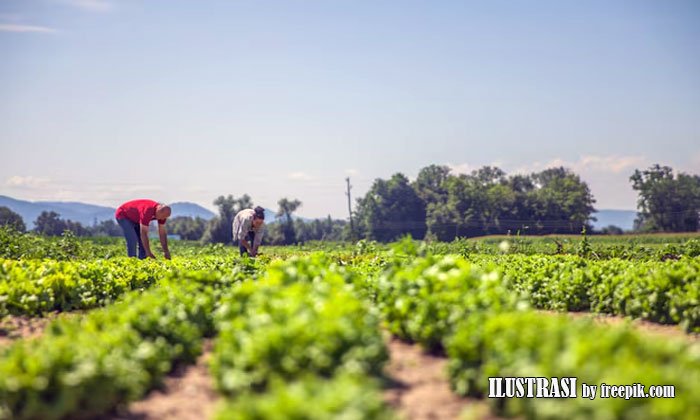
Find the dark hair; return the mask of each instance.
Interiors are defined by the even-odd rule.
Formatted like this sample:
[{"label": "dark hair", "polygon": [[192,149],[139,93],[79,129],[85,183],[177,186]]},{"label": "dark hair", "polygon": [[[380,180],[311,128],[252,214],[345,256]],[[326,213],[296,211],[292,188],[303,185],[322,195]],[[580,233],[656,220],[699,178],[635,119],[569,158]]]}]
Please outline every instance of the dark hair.
[{"label": "dark hair", "polygon": [[254,213],[255,218],[262,219],[264,220],[265,216],[264,212],[264,208],[260,206],[256,206],[254,210],[255,214]]}]

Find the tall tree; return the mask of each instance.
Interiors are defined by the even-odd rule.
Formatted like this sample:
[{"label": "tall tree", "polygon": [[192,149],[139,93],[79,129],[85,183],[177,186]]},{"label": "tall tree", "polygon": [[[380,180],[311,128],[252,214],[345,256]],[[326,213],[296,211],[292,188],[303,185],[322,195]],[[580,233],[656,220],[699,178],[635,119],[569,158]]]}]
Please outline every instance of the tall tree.
[{"label": "tall tree", "polygon": [[220,196],[214,200],[213,204],[218,207],[218,215],[210,220],[208,224],[202,240],[207,243],[223,243],[227,244],[232,243],[232,226],[233,220],[237,212],[245,208],[251,208],[253,204],[249,196],[245,194],[240,198],[236,199],[233,195],[229,194],[228,196]]},{"label": "tall tree", "polygon": [[198,216],[194,218],[183,216],[175,217],[168,221],[168,232],[174,234],[179,235],[181,239],[188,240],[193,240],[197,241],[202,239],[207,226],[207,221],[204,219]]},{"label": "tall tree", "polygon": [[658,231],[680,232],[685,231],[697,231],[700,224],[699,218],[700,212],[700,176],[683,173],[674,174],[672,168],[655,164],[645,171],[636,170],[629,180],[633,183],[633,188],[639,195],[638,204],[638,215],[635,225],[640,230],[653,232]]},{"label": "tall tree", "polygon": [[579,233],[584,225],[589,232],[593,229],[589,222],[596,220],[591,215],[595,210],[593,206],[595,202],[588,186],[578,175],[563,167],[547,169],[532,176],[536,188],[533,192],[535,209],[534,214],[535,222],[534,233]]},{"label": "tall tree", "polygon": [[26,227],[21,215],[17,214],[7,207],[3,206],[0,206],[0,226],[7,226],[13,229],[18,232],[26,232]]},{"label": "tall tree", "polygon": [[109,236],[118,237],[123,235],[122,230],[119,225],[112,220],[104,220],[89,229],[91,235],[96,236]]},{"label": "tall tree", "polygon": [[396,173],[387,181],[377,179],[364,197],[358,200],[357,213],[357,219],[367,237],[381,241],[391,241],[409,233],[416,238],[423,238],[426,232],[426,214],[425,203],[411,186],[407,177],[400,173]]},{"label": "tall tree", "polygon": [[281,198],[278,202],[279,209],[277,213],[277,218],[285,218],[282,222],[282,232],[284,236],[285,244],[293,244],[297,242],[295,226],[292,219],[292,215],[302,204],[298,199],[290,200],[286,198]]},{"label": "tall tree", "polygon": [[254,206],[253,202],[248,194],[244,194],[244,195],[236,200],[235,201],[235,206],[233,215],[237,214],[239,211],[250,208],[253,208]]},{"label": "tall tree", "polygon": [[65,221],[61,220],[59,214],[53,211],[42,211],[34,223],[35,225],[34,232],[42,235],[51,236],[60,236],[67,227]]},{"label": "tall tree", "polygon": [[412,184],[417,194],[426,204],[440,202],[445,203],[447,192],[445,185],[450,176],[450,168],[443,165],[430,165],[420,170],[416,179]]},{"label": "tall tree", "polygon": [[80,223],[61,219],[59,214],[53,211],[44,211],[36,218],[34,232],[44,235],[51,236],[61,236],[65,230],[69,230],[77,236],[88,236],[90,232]]}]

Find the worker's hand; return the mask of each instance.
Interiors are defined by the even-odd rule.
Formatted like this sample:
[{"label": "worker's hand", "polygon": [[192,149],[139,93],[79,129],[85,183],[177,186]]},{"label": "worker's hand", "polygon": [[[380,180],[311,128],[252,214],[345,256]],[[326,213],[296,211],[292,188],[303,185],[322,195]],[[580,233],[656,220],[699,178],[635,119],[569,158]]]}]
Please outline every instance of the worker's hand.
[{"label": "worker's hand", "polygon": [[171,256],[169,252],[170,251],[165,251],[164,254],[165,259],[170,260],[171,260]]}]

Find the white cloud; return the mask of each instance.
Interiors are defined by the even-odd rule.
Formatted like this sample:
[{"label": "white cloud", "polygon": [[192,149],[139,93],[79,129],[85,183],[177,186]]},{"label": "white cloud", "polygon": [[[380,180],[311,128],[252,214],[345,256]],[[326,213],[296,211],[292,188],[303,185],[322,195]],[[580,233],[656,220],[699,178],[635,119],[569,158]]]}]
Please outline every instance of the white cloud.
[{"label": "white cloud", "polygon": [[690,159],[689,166],[687,169],[691,174],[696,174],[700,175],[700,153],[697,153]]},{"label": "white cloud", "polygon": [[21,189],[35,189],[45,187],[50,184],[50,179],[45,177],[24,176],[13,176],[6,180],[5,185],[12,188]]},{"label": "white cloud", "polygon": [[107,12],[112,10],[113,6],[111,2],[104,0],[62,0],[62,2],[85,10],[97,12]]},{"label": "white cloud", "polygon": [[473,168],[467,163],[458,164],[446,163],[445,166],[446,166],[450,169],[452,174],[456,175],[461,174],[469,174],[472,170]]},{"label": "white cloud", "polygon": [[350,168],[352,169],[347,169],[346,168],[345,173],[350,176],[354,176],[358,174],[359,173],[358,170],[354,169]]},{"label": "white cloud", "polygon": [[619,173],[647,165],[648,161],[645,157],[641,156],[602,156],[585,156],[580,159],[580,165],[574,165],[581,169],[590,167],[597,170],[608,171],[614,173]]},{"label": "white cloud", "polygon": [[620,174],[633,171],[632,169],[645,167],[649,165],[649,161],[646,157],[640,156],[618,156],[612,155],[608,156],[589,155],[580,157],[577,161],[570,161],[560,158],[555,158],[545,162],[535,162],[518,167],[512,172],[519,173],[528,173],[535,172],[554,167],[558,167],[562,166],[571,170],[576,173],[580,173],[590,171],[594,171],[602,173]]},{"label": "white cloud", "polygon": [[17,24],[0,24],[0,32],[8,32],[31,33],[57,33],[58,31],[54,29],[42,26],[29,25]]},{"label": "white cloud", "polygon": [[314,178],[314,177],[306,173],[300,171],[296,172],[293,172],[289,174],[288,173],[288,178],[295,180],[306,180],[306,181],[315,179]]},{"label": "white cloud", "polygon": [[574,161],[570,161],[562,158],[555,158],[548,161],[538,161],[523,165],[511,170],[505,170],[510,174],[514,173],[527,174],[544,170],[549,168],[562,166],[571,170],[582,178],[589,186],[597,202],[595,206],[600,209],[634,209],[637,198],[636,193],[632,190],[629,178],[635,169],[647,168],[651,163],[646,157],[637,155],[622,156],[612,155],[603,156],[599,155],[585,155]]}]

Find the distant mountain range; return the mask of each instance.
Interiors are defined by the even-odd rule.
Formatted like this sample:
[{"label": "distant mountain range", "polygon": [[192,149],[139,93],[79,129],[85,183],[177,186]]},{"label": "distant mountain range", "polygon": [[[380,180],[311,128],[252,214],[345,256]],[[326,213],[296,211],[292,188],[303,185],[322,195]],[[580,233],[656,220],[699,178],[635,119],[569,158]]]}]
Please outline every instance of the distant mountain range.
[{"label": "distant mountain range", "polygon": [[[116,208],[76,202],[60,202],[42,201],[32,202],[14,199],[10,197],[0,195],[0,206],[4,206],[21,215],[28,228],[32,228],[35,220],[44,211],[53,211],[59,214],[61,218],[79,222],[84,225],[89,226],[107,220],[113,220],[116,210]],[[189,202],[180,202],[170,204],[173,217],[180,216],[201,217],[205,219],[211,219],[215,214],[209,210],[197,204]]]},{"label": "distant mountain range", "polygon": [[[43,211],[53,211],[59,214],[62,219],[67,219],[78,222],[86,226],[91,226],[95,223],[114,219],[116,208],[76,202],[61,202],[43,201],[31,202],[0,195],[0,206],[4,206],[19,214],[29,229],[33,228],[34,222]],[[200,217],[208,220],[215,216],[213,212],[195,203],[187,202],[177,202],[169,204],[172,210],[172,217],[184,216],[193,217]],[[265,208],[265,218],[268,223],[277,220],[275,211]],[[307,222],[312,219],[294,216],[295,219],[299,218]]]}]

